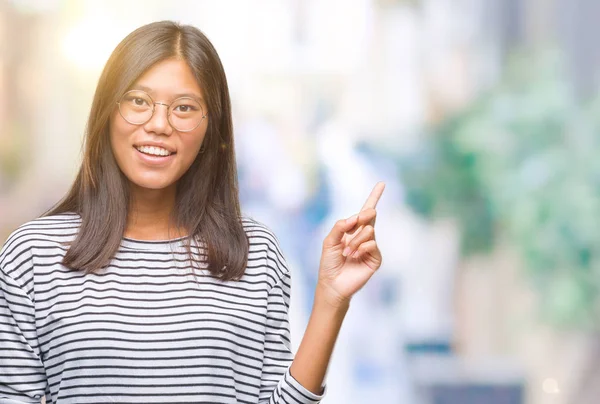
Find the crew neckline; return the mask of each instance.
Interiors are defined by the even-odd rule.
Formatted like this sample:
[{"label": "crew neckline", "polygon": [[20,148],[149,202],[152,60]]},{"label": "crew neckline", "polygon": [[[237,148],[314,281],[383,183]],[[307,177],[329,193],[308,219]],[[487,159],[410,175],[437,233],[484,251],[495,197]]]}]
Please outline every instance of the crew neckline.
[{"label": "crew neckline", "polygon": [[189,238],[189,236],[184,236],[172,239],[156,240],[145,240],[135,239],[128,237],[122,237],[121,242],[121,246],[126,248],[140,250],[170,250],[174,247],[180,247],[185,245],[185,240]]}]

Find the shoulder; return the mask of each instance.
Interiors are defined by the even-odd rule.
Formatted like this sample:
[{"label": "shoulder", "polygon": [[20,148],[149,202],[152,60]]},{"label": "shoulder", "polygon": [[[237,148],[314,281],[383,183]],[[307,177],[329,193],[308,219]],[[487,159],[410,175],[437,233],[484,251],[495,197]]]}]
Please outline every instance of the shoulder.
[{"label": "shoulder", "polygon": [[0,264],[7,265],[18,257],[24,255],[27,251],[31,256],[31,251],[36,247],[50,246],[67,242],[72,241],[76,235],[81,222],[80,216],[74,213],[67,213],[57,215],[40,217],[23,224],[10,233],[0,249]]},{"label": "shoulder", "polygon": [[72,239],[76,232],[79,224],[79,216],[74,214],[63,214],[61,215],[41,217],[25,223],[10,233],[0,250],[0,286],[11,291],[11,285],[26,292],[32,300],[35,300],[34,293],[34,261],[35,249],[45,247],[52,248],[61,247],[62,242]]},{"label": "shoulder", "polygon": [[261,239],[273,245],[279,245],[279,242],[273,231],[267,226],[263,223],[252,218],[244,216],[242,219],[242,224],[244,229],[246,233],[250,239]]},{"label": "shoulder", "polygon": [[271,229],[263,223],[252,218],[246,216],[242,218],[242,225],[248,237],[249,243],[249,264],[256,260],[260,260],[264,262],[268,269],[275,272],[278,279],[288,275],[289,272],[286,260],[280,246],[279,240]]}]

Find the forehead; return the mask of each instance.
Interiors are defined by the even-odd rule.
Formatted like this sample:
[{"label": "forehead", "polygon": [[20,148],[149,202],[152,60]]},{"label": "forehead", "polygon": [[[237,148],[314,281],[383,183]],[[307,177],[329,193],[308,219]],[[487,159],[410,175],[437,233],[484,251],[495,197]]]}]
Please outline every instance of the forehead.
[{"label": "forehead", "polygon": [[168,59],[157,63],[148,70],[132,85],[131,89],[139,89],[148,92],[151,96],[161,98],[172,98],[182,96],[192,96],[198,98],[203,98],[203,92],[188,64],[184,60],[178,59]]}]

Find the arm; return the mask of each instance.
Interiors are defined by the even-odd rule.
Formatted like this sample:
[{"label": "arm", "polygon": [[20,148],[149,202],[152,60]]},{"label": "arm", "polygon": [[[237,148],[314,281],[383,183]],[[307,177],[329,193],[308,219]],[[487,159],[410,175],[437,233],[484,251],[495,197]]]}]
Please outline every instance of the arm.
[{"label": "arm", "polygon": [[[45,371],[41,361],[35,325],[35,315],[33,301],[23,285],[25,281],[31,277],[31,254],[27,251],[21,251],[20,243],[12,242],[13,248],[7,249],[8,241],[0,255],[0,402],[9,404],[26,403],[39,403],[44,394],[47,384]],[[28,282],[31,288],[34,282]]]},{"label": "arm", "polygon": [[384,188],[384,183],[378,183],[359,214],[348,219],[338,221],[324,241],[319,272],[319,279],[312,311],[306,331],[290,370],[295,379],[303,386],[314,393],[321,393],[328,365],[344,318],[349,306],[350,299],[370,278],[381,265],[381,255],[376,243],[374,228],[376,213],[375,208]]},{"label": "arm", "polygon": [[325,377],[331,355],[345,316],[349,306],[349,302],[331,301],[321,289],[325,286],[318,285],[312,310],[306,330],[291,367],[290,371],[294,378],[310,391],[322,395]]},{"label": "arm", "polygon": [[319,279],[312,311],[307,328],[297,353],[289,369],[284,370],[292,357],[290,346],[288,316],[290,294],[289,273],[282,257],[275,257],[278,268],[284,275],[268,294],[267,336],[259,402],[268,404],[289,403],[310,404],[319,402],[325,394],[324,381],[331,355],[352,296],[364,285],[381,265],[381,255],[376,243],[374,229],[376,214],[375,207],[384,189],[384,183],[378,183],[359,214],[348,219],[338,221],[324,242],[319,271]]}]

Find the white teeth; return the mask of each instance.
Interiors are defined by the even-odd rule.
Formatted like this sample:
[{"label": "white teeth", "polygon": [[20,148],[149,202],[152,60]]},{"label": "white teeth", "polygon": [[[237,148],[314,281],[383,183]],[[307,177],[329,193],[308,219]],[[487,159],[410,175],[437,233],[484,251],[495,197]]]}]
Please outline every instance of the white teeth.
[{"label": "white teeth", "polygon": [[136,149],[144,153],[149,154],[160,156],[167,156],[171,154],[172,153],[167,150],[159,147],[149,146],[140,146],[135,148],[138,148]]}]

